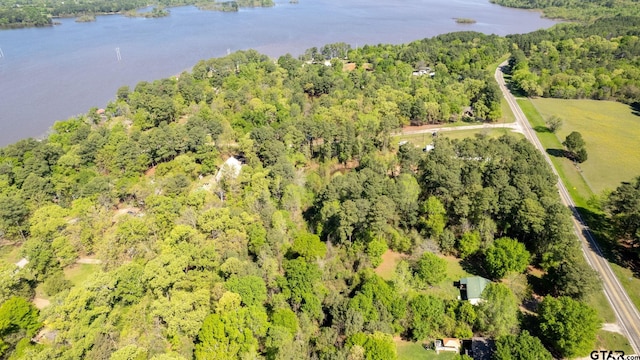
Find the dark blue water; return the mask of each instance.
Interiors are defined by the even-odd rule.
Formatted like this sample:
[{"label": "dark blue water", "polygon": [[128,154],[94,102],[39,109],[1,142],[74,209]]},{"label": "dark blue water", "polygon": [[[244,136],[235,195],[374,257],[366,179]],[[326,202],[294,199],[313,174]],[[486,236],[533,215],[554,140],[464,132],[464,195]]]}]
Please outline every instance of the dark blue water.
[{"label": "dark blue water", "polygon": [[[280,0],[274,8],[244,9],[236,13],[200,11],[193,7],[171,8],[171,16],[157,19],[129,18],[117,15],[97,17],[97,22],[77,23],[72,19],[58,20],[63,24],[52,27],[0,31],[0,48],[4,56],[0,58],[0,147],[25,137],[43,135],[53,123],[87,111],[92,106],[103,107],[114,98],[118,87],[170,76],[190,68],[200,59],[223,56],[229,51],[252,48],[274,57],[287,53],[298,55],[308,48],[341,41],[353,45],[388,43],[402,43],[453,31],[471,30],[502,35],[527,32],[553,25],[553,21],[540,18],[538,13],[501,7],[482,0],[304,0],[292,5],[286,0]],[[477,24],[456,24],[454,17],[474,18]],[[119,49],[121,59],[116,58]]]}]

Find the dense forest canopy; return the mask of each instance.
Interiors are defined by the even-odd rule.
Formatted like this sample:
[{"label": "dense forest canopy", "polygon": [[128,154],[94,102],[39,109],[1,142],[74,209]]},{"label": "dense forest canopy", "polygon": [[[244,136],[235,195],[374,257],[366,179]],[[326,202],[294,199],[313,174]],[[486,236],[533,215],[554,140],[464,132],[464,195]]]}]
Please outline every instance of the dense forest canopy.
[{"label": "dense forest canopy", "polygon": [[631,104],[640,102],[640,17],[619,16],[611,18],[601,19],[589,25],[568,24],[521,35],[511,35],[507,37],[514,42],[510,64],[514,85],[529,96],[540,96],[560,98],[587,98],[604,100],[611,99]]},{"label": "dense forest canopy", "polygon": [[541,9],[546,17],[560,19],[584,21],[591,21],[599,18],[625,15],[636,16],[640,15],[640,2],[637,0],[489,0],[493,3],[504,6],[528,9]]},{"label": "dense forest canopy", "polygon": [[[560,203],[552,171],[531,143],[511,137],[455,140],[436,138],[432,152],[394,142],[391,132],[406,124],[441,123],[468,117],[489,122],[500,118],[500,93],[489,67],[509,51],[509,39],[463,31],[401,45],[378,45],[352,49],[343,42],[310,49],[299,59],[286,54],[275,61],[252,50],[196,63],[191,73],[119,89],[115,100],[103,110],[54,124],[52,135],[42,141],[22,140],[0,150],[0,230],[5,246],[18,247],[28,263],[22,267],[0,260],[0,352],[4,358],[171,359],[300,358],[325,359],[396,359],[395,336],[417,341],[477,335],[497,338],[500,356],[506,359],[520,348],[534,349],[544,358],[586,355],[593,346],[600,319],[581,301],[599,289],[598,277],[581,256],[567,209]],[[484,301],[476,307],[452,294],[446,263],[461,258],[467,272],[493,280],[483,292]],[[543,274],[539,317],[526,318],[528,332],[521,332],[520,304],[535,302],[525,271],[532,266]],[[82,281],[70,282],[67,274],[77,261],[88,257],[101,263]],[[632,190],[624,187],[610,207],[618,220],[637,233],[623,202]],[[389,248],[401,258],[390,277],[384,277],[376,271]],[[39,312],[29,300],[45,295],[51,302]],[[241,160],[241,170],[224,163],[231,157]],[[580,341],[572,345],[558,340],[578,335]],[[413,74],[428,67],[434,74]],[[574,319],[589,319],[588,327]]]},{"label": "dense forest canopy", "polygon": [[42,1],[28,0],[0,0],[0,28],[13,28],[52,25],[54,17],[71,17],[87,15],[125,13],[149,6],[164,7],[187,5],[195,5],[203,9],[211,10],[236,11],[242,7],[269,7],[274,5],[273,0],[240,0],[226,1],[204,0],[160,0],[150,3],[143,0],[86,0],[62,1],[46,0]]}]

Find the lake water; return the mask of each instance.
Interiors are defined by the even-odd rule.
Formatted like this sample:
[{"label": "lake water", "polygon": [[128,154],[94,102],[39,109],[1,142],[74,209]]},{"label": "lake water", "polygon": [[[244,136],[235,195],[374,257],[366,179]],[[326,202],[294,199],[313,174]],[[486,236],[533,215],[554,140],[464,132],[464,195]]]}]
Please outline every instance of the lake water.
[{"label": "lake water", "polygon": [[[273,8],[243,9],[236,13],[200,11],[194,7],[171,8],[171,16],[156,19],[130,18],[118,15],[100,16],[93,23],[77,23],[72,19],[59,19],[62,24],[54,27],[10,30],[0,30],[0,147],[26,137],[43,135],[53,123],[86,112],[91,106],[102,107],[115,98],[115,91],[122,85],[134,86],[140,81],[167,77],[189,69],[200,59],[223,56],[229,51],[252,48],[274,57],[288,53],[298,55],[308,48],[341,41],[353,45],[388,43],[403,43],[448,32],[469,30],[502,35],[527,32],[554,25],[553,21],[540,18],[539,13],[500,7],[485,0],[300,0],[298,4],[291,4],[286,0],[279,0]],[[456,24],[455,17],[476,19],[476,24]]]}]

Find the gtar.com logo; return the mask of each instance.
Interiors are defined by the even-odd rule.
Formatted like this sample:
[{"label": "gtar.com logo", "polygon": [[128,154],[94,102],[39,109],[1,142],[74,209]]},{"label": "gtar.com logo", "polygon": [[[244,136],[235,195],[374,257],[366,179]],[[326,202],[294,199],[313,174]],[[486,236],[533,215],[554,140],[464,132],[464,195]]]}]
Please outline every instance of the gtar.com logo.
[{"label": "gtar.com logo", "polygon": [[590,353],[590,359],[597,360],[640,360],[640,355],[631,355],[625,356],[625,352],[621,350],[595,350]]}]

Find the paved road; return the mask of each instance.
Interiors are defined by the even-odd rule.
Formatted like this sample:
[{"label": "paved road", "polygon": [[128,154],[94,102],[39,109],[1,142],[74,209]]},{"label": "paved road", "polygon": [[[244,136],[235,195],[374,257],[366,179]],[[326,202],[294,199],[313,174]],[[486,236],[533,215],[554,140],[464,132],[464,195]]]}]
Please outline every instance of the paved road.
[{"label": "paved road", "polygon": [[[640,355],[640,315],[626,292],[612,271],[607,261],[603,256],[601,250],[580,215],[577,211],[575,205],[562,181],[558,180],[557,184],[561,198],[564,204],[569,207],[573,214],[573,222],[576,233],[580,240],[583,253],[587,261],[601,276],[603,283],[603,289],[616,315],[619,324],[623,332],[627,337],[635,353]],[[548,155],[538,139],[512,94],[507,90],[504,79],[502,69],[507,63],[503,62],[495,72],[495,77],[518,122],[523,130],[525,136],[543,155],[552,168],[557,177],[558,175]]]}]

